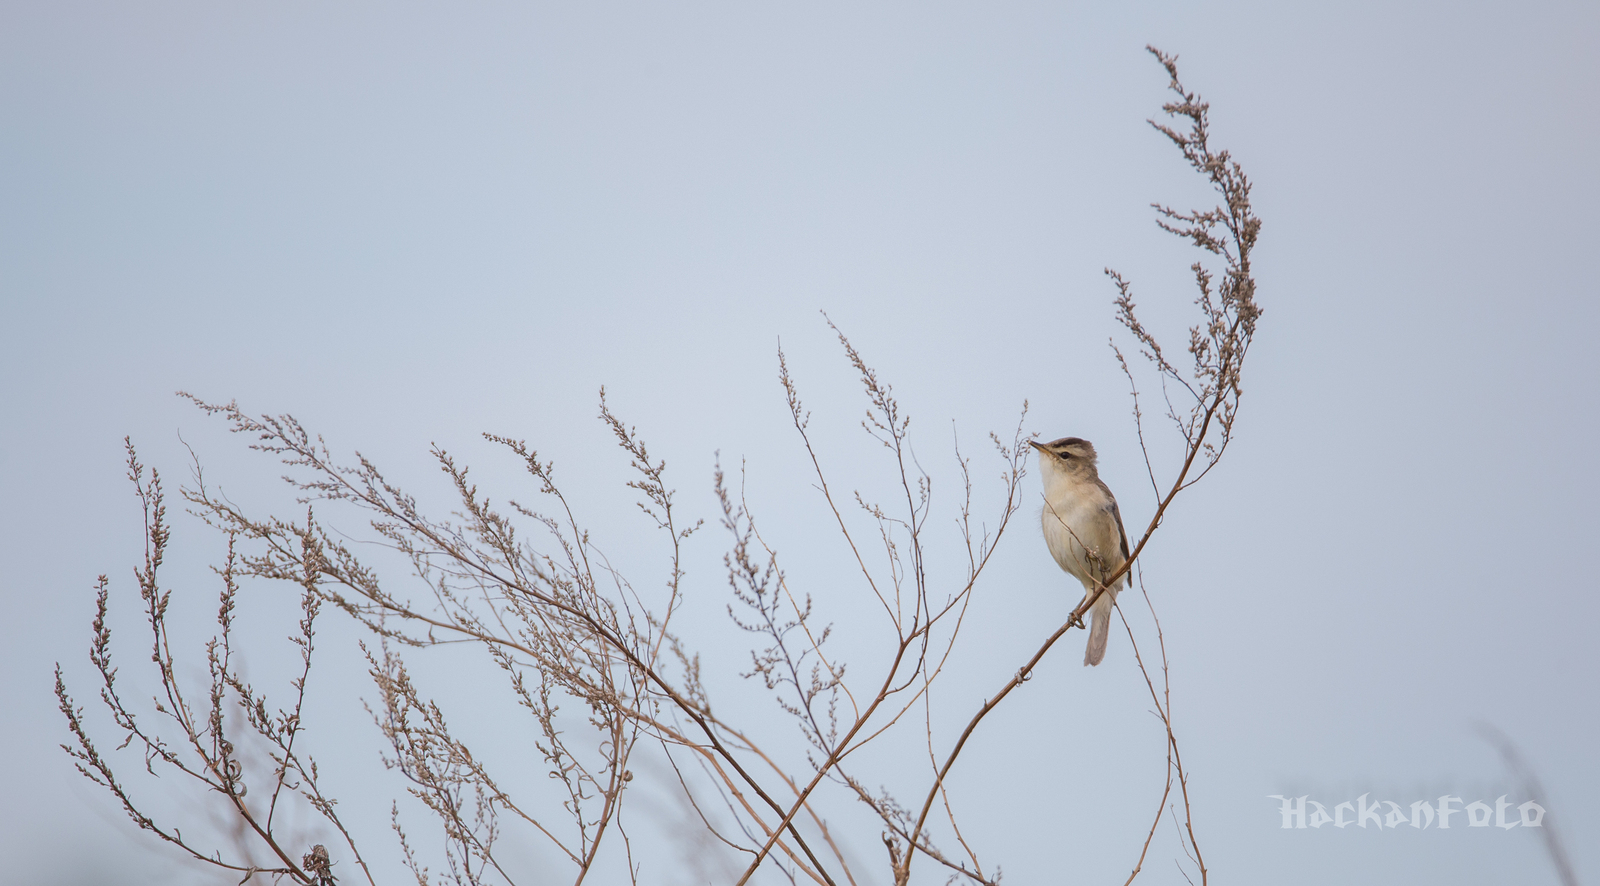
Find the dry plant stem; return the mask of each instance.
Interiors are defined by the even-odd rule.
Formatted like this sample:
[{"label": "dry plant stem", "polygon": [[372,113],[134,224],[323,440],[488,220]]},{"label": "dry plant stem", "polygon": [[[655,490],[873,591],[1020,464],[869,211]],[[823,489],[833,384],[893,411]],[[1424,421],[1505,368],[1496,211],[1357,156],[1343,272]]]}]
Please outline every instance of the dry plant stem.
[{"label": "dry plant stem", "polygon": [[1171,757],[1169,752],[1168,761],[1168,772],[1158,810],[1145,840],[1141,847],[1140,853],[1135,865],[1123,886],[1129,886],[1142,870],[1143,863],[1162,816],[1165,811],[1165,802],[1170,795],[1171,779]]},{"label": "dry plant stem", "polygon": [[[1174,58],[1151,47],[1150,51],[1169,74],[1169,88],[1182,99],[1163,106],[1168,115],[1189,120],[1186,133],[1152,121],[1152,125],[1178,146],[1191,167],[1209,180],[1226,206],[1203,212],[1180,213],[1158,204],[1159,226],[1226,262],[1226,273],[1221,288],[1212,293],[1210,272],[1197,262],[1193,267],[1200,294],[1196,301],[1205,317],[1204,325],[1191,328],[1189,351],[1195,360],[1192,385],[1166,359],[1158,343],[1137,318],[1130,287],[1120,275],[1108,270],[1118,288],[1119,319],[1141,344],[1144,355],[1165,380],[1172,379],[1191,394],[1194,402],[1186,419],[1169,410],[1186,443],[1186,453],[1176,476],[1159,500],[1150,522],[1124,563],[1097,586],[1000,690],[974,714],[939,770],[922,806],[913,833],[919,836],[947,775],[979,723],[1023,681],[1059,638],[1074,626],[1081,627],[1083,614],[1132,567],[1156,531],[1173,499],[1216,466],[1231,437],[1240,393],[1240,370],[1261,311],[1255,303],[1249,260],[1260,226],[1249,205],[1249,181],[1225,151],[1214,152],[1209,148],[1208,106],[1181,86]],[[906,882],[914,852],[905,853],[896,882]],[[1168,744],[1176,764],[1182,765],[1175,745]],[[1205,463],[1192,478],[1197,460],[1204,454]],[[1187,786],[1180,775],[1180,786],[1187,806]],[[1226,240],[1213,233],[1218,226],[1226,232]],[[1209,440],[1215,426],[1220,442]],[[1154,477],[1146,449],[1146,465]],[[1136,389],[1135,418],[1139,421]]]},{"label": "dry plant stem", "polygon": [[[268,873],[306,884],[332,883],[332,874],[322,866],[327,851],[319,846],[299,863],[272,826],[284,788],[289,787],[341,834],[370,884],[372,876],[349,834],[318,787],[315,764],[305,765],[294,746],[299,730],[311,660],[318,600],[309,590],[302,598],[301,635],[292,638],[303,658],[301,675],[290,683],[297,697],[291,710],[269,714],[265,699],[242,680],[231,664],[232,613],[236,594],[234,538],[230,535],[228,557],[218,573],[223,583],[218,619],[222,632],[207,645],[210,706],[203,726],[178,686],[175,659],[165,621],[172,592],[160,590],[158,575],[170,537],[159,473],[151,472],[148,482],[131,442],[126,441],[129,478],[140,499],[144,517],[145,563],[135,574],[152,638],[152,657],[162,685],[162,696],[154,702],[156,711],[177,725],[198,765],[187,763],[177,749],[140,725],[119,695],[111,662],[110,630],[107,626],[109,583],[103,575],[97,586],[97,610],[90,656],[102,679],[101,697],[117,725],[128,734],[123,746],[138,740],[144,749],[146,769],[153,775],[158,761],[226,796],[243,834],[252,834],[282,865],[266,869],[249,861],[227,862],[218,854],[207,855],[183,839],[179,830],[166,831],[139,810],[90,740],[80,710],[72,704],[58,665],[56,694],[78,746],[62,746],[74,758],[80,772],[113,793],[136,824],[212,866],[245,874]],[[225,711],[230,692],[244,713],[245,722],[268,744],[275,775],[265,817],[248,806],[241,756],[227,736]],[[241,850],[248,856],[248,846],[241,841]]]},{"label": "dry plant stem", "polygon": [[[768,754],[746,739],[741,733],[719,720],[718,725],[744,744],[742,749],[759,757],[798,798],[800,790],[792,776],[778,765]],[[836,843],[826,823],[808,803],[804,809],[823,837],[848,882],[854,886],[856,881],[840,847]],[[693,793],[684,782],[680,772],[679,780],[687,797],[710,831],[730,847],[753,856],[756,850],[734,844],[721,837],[704,817],[693,797]],[[675,772],[678,767],[673,763]]]},{"label": "dry plant stem", "polygon": [[[702,746],[691,744],[681,745],[702,754],[702,762],[715,768],[721,781],[730,788],[744,810],[763,832],[764,836],[783,832],[782,826],[776,827],[769,826],[743,796],[733,781],[721,769],[717,758],[706,752]],[[743,750],[754,754],[768,764],[797,796],[799,791],[792,779],[763,751],[742,734],[716,718],[711,718],[714,723],[727,732],[730,737],[739,741]],[[835,845],[823,820],[807,805],[806,810],[823,835],[850,882],[854,883],[854,879],[839,848]],[[788,856],[801,872],[817,882],[827,882],[822,873],[809,867],[783,842],[779,841],[776,846]],[[754,854],[756,850],[742,847],[742,851]]]},{"label": "dry plant stem", "polygon": [[[831,879],[791,820],[793,816],[766,791],[721,740],[701,705],[677,691],[646,659],[634,651],[624,635],[568,601],[540,590],[536,582],[513,566],[508,573],[419,516],[406,496],[382,480],[364,459],[356,469],[337,469],[291,418],[249,418],[234,405],[216,406],[191,397],[204,411],[223,414],[233,422],[235,432],[256,433],[264,442],[254,447],[282,455],[287,463],[311,468],[321,479],[297,484],[322,498],[351,500],[364,506],[450,557],[451,561],[484,585],[499,588],[569,619],[598,639],[695,724],[704,735],[705,747],[738,775],[736,779],[783,819],[770,833],[774,839],[786,830],[819,882],[833,884]],[[363,585],[360,570],[339,568],[339,563],[323,558],[321,576],[369,601],[378,609],[401,619],[536,658],[537,651],[511,638],[489,633],[481,624],[434,617]],[[309,523],[305,529],[252,521],[225,501],[212,498],[202,489],[191,495],[191,501],[224,523],[265,542],[279,557],[286,553],[279,539],[289,536],[317,541],[340,558],[347,556],[340,546]],[[325,591],[333,602],[380,634],[414,644],[420,642],[385,628],[362,608],[345,597]],[[546,491],[560,496],[548,480],[547,468],[518,442],[491,436],[490,440],[506,445],[527,461],[530,471],[546,483]],[[443,469],[450,474],[469,509],[480,508],[463,473],[438,452]],[[634,708],[624,712],[655,728],[665,725]],[[484,512],[475,516],[482,523],[492,523],[500,518]],[[679,736],[686,746],[697,744]]]},{"label": "dry plant stem", "polygon": [[1140,587],[1155,626],[1161,658],[1163,687],[1158,696],[1149,672],[1144,663],[1132,628],[1119,605],[1116,609],[1125,626],[1137,664],[1145,680],[1165,732],[1167,751],[1167,773],[1161,800],[1158,804],[1158,811],[1143,845],[1137,862],[1125,884],[1130,884],[1139,874],[1170,794],[1173,774],[1175,770],[1184,793],[1185,823],[1189,837],[1188,842],[1201,873],[1202,883],[1206,882],[1207,874],[1199,848],[1193,837],[1192,810],[1186,791],[1186,780],[1171,719],[1170,681],[1169,664],[1164,644],[1164,633],[1140,575]]},{"label": "dry plant stem", "polygon": [[[864,741],[852,745],[881,706],[893,695],[909,687],[919,674],[925,674],[926,648],[931,628],[958,603],[967,598],[1016,509],[1015,491],[1022,472],[1019,458],[1013,458],[1009,476],[1011,481],[1006,507],[993,539],[962,588],[937,614],[928,605],[919,536],[926,499],[926,486],[920,480],[921,504],[911,488],[904,437],[907,420],[901,416],[887,386],[882,385],[841,331],[829,321],[863,382],[876,410],[869,413],[867,431],[895,454],[900,484],[906,496],[909,519],[902,523],[910,534],[915,588],[910,624],[904,620],[898,580],[895,584],[895,601],[891,604],[873,577],[833,497],[820,461],[806,431],[807,419],[780,349],[780,379],[789,402],[792,420],[810,458],[820,489],[867,583],[884,608],[897,634],[897,646],[875,694],[819,765],[782,820],[736,883],[742,886],[752,877],[772,848],[777,834],[791,822],[817,787],[851,751],[882,732],[870,733]],[[896,722],[925,691],[923,687],[883,728]],[[908,676],[902,677],[900,671],[915,647],[916,655]],[[1011,451],[1021,452],[1019,444]]]},{"label": "dry plant stem", "polygon": [[[316,574],[328,572],[327,563],[318,546],[323,539],[319,538],[315,530],[315,525],[308,515],[307,528],[302,531],[281,536],[286,540],[297,540],[301,549],[297,555],[286,548],[279,549],[285,563],[293,562],[303,570],[302,575],[297,577],[305,584],[308,591],[306,603],[311,608],[320,599],[309,592]],[[172,835],[167,835],[155,828],[149,819],[140,816],[126,795],[111,777],[109,769],[93,750],[78,714],[66,696],[64,682],[58,688],[62,699],[63,709],[75,734],[79,738],[82,749],[74,749],[90,767],[103,772],[101,777],[125,803],[134,819],[143,827],[150,827],[171,840]],[[141,581],[142,591],[152,612],[164,614],[168,596],[159,596],[154,588],[153,563],[159,563],[167,532],[161,519],[163,508],[158,500],[152,505],[147,499],[146,506],[146,519],[147,539],[154,539],[154,552],[147,554],[147,567]],[[167,704],[185,724],[185,734],[193,740],[197,732],[188,711],[171,680],[172,656],[165,641],[164,628],[157,615],[152,615],[153,627],[157,630],[156,659],[163,664],[164,685],[168,695]],[[231,610],[232,584],[232,557],[224,576],[228,587],[223,612],[224,631],[220,664],[214,661],[214,669],[222,675],[219,679],[238,692],[246,702],[252,701],[248,688],[231,676],[231,670],[227,666],[227,634],[228,614]],[[235,512],[207,498],[202,482],[201,490],[191,499],[201,506],[212,506],[212,514],[225,518],[230,530],[253,531],[258,537],[267,538],[272,545],[277,542],[270,527],[251,525]],[[109,631],[104,628],[104,585],[102,585],[101,611],[96,623],[96,646],[92,652],[109,687],[112,678],[106,644]],[[298,757],[293,748],[293,737],[298,731],[298,706],[294,715],[286,721],[292,725],[283,730],[288,737],[283,746],[283,758],[299,772]],[[225,789],[231,776],[231,767],[213,762],[207,767],[217,775],[215,780],[207,780],[207,785],[216,790]],[[310,783],[308,797],[325,814],[331,811],[331,804],[315,793],[314,778],[300,772],[303,781]],[[250,811],[242,802],[242,786],[236,795],[232,794],[236,808],[242,819],[258,830],[264,830],[250,816]],[[600,816],[602,823],[609,820],[617,792],[615,776],[620,774],[620,770],[614,769],[612,783],[607,791],[607,811]],[[286,867],[271,870],[294,874],[292,857],[283,847],[274,847],[276,855],[285,862]],[[432,619],[429,623],[437,627],[460,631],[464,629],[462,625]],[[308,633],[303,648],[305,654],[309,655],[309,620],[315,614],[308,609],[307,621],[303,624]],[[132,726],[132,714],[125,714],[117,706],[113,710],[120,722],[125,721]],[[159,751],[164,752],[164,747],[155,740],[147,740],[146,745],[154,752]],[[287,764],[279,761],[279,785],[286,783],[283,767]],[[234,865],[233,869],[248,871],[263,869],[250,865]],[[585,871],[593,861],[593,844],[588,857],[582,861]],[[213,700],[220,698],[222,682],[214,686]],[[330,815],[336,827],[349,839],[342,826]],[[262,835],[272,846],[270,828]],[[476,775],[489,784],[487,775],[478,770]],[[205,858],[200,852],[190,849],[191,854],[198,858]],[[213,720],[220,724],[220,713],[214,711]],[[258,718],[263,723],[268,722],[264,711]],[[221,762],[228,765],[231,761],[225,754]],[[295,686],[297,690],[303,690],[303,673],[302,683]],[[506,801],[505,797],[497,793],[497,800]],[[679,740],[689,743],[686,738],[678,735]],[[269,810],[275,810],[277,803],[272,803]],[[521,651],[528,653],[532,652],[524,646]],[[408,613],[425,619],[420,613]],[[818,877],[818,882],[826,882],[826,878]],[[155,513],[153,520],[150,512],[153,506]],[[188,849],[189,845],[173,840]],[[484,635],[478,634],[481,639],[489,640]],[[467,876],[472,880],[470,867]],[[612,745],[617,745],[614,734]],[[280,792],[275,786],[275,795]],[[141,484],[141,494],[145,490]],[[357,587],[347,582],[347,586]],[[191,771],[191,775],[201,776]],[[247,709],[253,706],[247,703]],[[169,759],[172,754],[165,754]],[[475,849],[484,848],[476,845]],[[173,759],[169,762],[179,762]]]},{"label": "dry plant stem", "polygon": [[[762,749],[749,741],[742,733],[720,720],[715,720],[718,726],[726,731],[730,737],[738,740],[742,744],[741,750],[751,753],[761,759],[795,796],[799,796],[800,788],[789,773],[780,766]],[[841,849],[836,843],[825,821],[809,803],[804,808],[808,816],[823,837],[848,882],[855,884],[856,880]],[[754,856],[757,850],[747,847],[733,846],[738,850]],[[791,851],[780,842],[777,847],[795,860]],[[693,793],[685,786],[685,792],[693,803]],[[763,832],[769,834],[772,830],[762,823]],[[820,881],[821,877],[811,874],[812,878]],[[759,816],[752,814],[759,822]]]},{"label": "dry plant stem", "polygon": [[[1529,798],[1543,806],[1548,806],[1548,800],[1540,782],[1533,770],[1526,764],[1512,739],[1499,729],[1487,723],[1481,723],[1478,728],[1483,737],[1494,745],[1501,754],[1508,768],[1520,781]],[[1577,886],[1578,881],[1557,828],[1549,823],[1541,826],[1541,834],[1548,854],[1563,886]]]},{"label": "dry plant stem", "polygon": [[[673,729],[666,723],[652,718],[638,710],[628,710],[627,714],[660,734],[666,741],[702,754],[716,770],[719,776],[740,800],[745,810],[765,833],[782,833],[782,825],[775,831],[762,821],[758,811],[746,801],[738,787],[739,781],[753,787],[759,797],[776,811],[782,811],[733,757],[728,747],[721,742],[711,728],[712,723],[738,737],[717,719],[701,712],[690,716],[709,738],[711,744],[702,744]],[[532,650],[501,638],[473,632],[410,610],[395,609],[397,615],[426,623],[435,628],[452,631],[481,642],[504,646],[531,655]],[[814,867],[806,871],[819,882],[832,882]],[[807,858],[816,866],[816,861],[796,833],[797,842],[807,854]],[[725,762],[732,766],[739,778],[731,777],[722,767]],[[586,863],[592,863],[592,852]]]},{"label": "dry plant stem", "polygon": [[[924,709],[924,735],[931,766],[938,766],[932,745],[931,722],[931,686],[947,662],[971,599],[970,594],[962,594],[948,643],[937,664],[921,670],[922,686],[914,696],[873,733],[858,741],[846,754],[872,741],[891,727],[920,700]],[[884,837],[895,869],[899,869],[900,852],[891,836],[909,844],[914,842],[909,816],[888,796],[874,797],[860,782],[841,771],[841,777],[860,799],[879,814],[888,830]],[[993,541],[986,532],[974,550],[970,524],[972,488],[968,460],[962,456],[957,442],[955,450],[962,472],[964,497],[960,524],[967,552],[969,582],[974,581],[994,549]],[[985,875],[975,852],[962,833],[946,793],[941,789],[946,814],[954,834],[971,863],[971,867],[948,858],[924,838],[920,842],[919,849],[956,874],[984,886],[993,883]],[[1023,465],[1016,457],[1021,452],[1027,405],[1025,401],[1012,446],[1009,451],[994,433],[989,436],[1001,453],[1011,459],[1010,468],[1003,476],[1007,483],[1007,507],[1003,515],[1007,518],[1013,513]],[[935,617],[942,617],[957,601],[952,599]]]}]

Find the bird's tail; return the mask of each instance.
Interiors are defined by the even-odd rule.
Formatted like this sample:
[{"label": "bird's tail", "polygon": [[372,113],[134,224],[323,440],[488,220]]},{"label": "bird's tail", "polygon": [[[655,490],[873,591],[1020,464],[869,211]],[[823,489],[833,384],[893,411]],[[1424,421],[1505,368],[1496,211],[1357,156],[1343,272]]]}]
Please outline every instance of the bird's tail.
[{"label": "bird's tail", "polygon": [[1095,666],[1100,664],[1105,655],[1114,600],[1118,588],[1113,587],[1106,590],[1095,603],[1092,608],[1092,621],[1084,661],[1085,666]]}]

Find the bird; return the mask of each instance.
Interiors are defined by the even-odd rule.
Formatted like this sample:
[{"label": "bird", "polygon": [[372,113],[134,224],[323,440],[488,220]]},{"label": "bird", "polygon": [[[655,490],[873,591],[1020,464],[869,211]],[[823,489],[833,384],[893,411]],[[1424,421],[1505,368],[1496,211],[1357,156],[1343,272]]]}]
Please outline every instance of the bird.
[{"label": "bird", "polygon": [[[1029,441],[1039,454],[1045,504],[1040,518],[1049,552],[1061,568],[1084,584],[1086,600],[1100,585],[1103,580],[1120,569],[1129,557],[1129,545],[1115,497],[1098,475],[1096,450],[1089,441],[1076,437],[1064,437],[1045,444]],[[1104,658],[1112,610],[1117,593],[1128,584],[1125,573],[1102,594],[1092,607],[1092,621],[1083,664],[1097,666]]]}]

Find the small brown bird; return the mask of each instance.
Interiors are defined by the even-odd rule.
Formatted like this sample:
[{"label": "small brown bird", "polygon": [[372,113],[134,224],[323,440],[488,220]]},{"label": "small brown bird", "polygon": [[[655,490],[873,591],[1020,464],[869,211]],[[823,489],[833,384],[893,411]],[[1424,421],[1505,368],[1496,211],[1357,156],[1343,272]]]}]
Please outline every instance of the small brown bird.
[{"label": "small brown bird", "polygon": [[[1129,547],[1116,500],[1107,486],[1099,479],[1096,466],[1097,454],[1092,444],[1078,437],[1066,437],[1044,444],[1029,441],[1039,452],[1045,500],[1041,521],[1047,546],[1059,566],[1082,583],[1087,595],[1092,594],[1103,579],[1122,567],[1129,555]],[[1092,621],[1084,661],[1085,665],[1097,665],[1104,659],[1114,598],[1128,582],[1125,574],[1106,590],[1092,608]]]}]

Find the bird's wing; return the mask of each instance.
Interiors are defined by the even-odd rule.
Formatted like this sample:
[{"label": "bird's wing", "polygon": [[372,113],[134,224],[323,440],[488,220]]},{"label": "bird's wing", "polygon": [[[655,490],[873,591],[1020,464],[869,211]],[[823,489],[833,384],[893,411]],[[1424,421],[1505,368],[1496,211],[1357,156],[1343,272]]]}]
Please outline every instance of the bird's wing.
[{"label": "bird's wing", "polygon": [[1122,556],[1125,562],[1130,555],[1130,548],[1118,505],[1113,495],[1104,482],[1096,478],[1097,484],[1109,503],[1108,508],[1116,524],[1119,536]]}]

